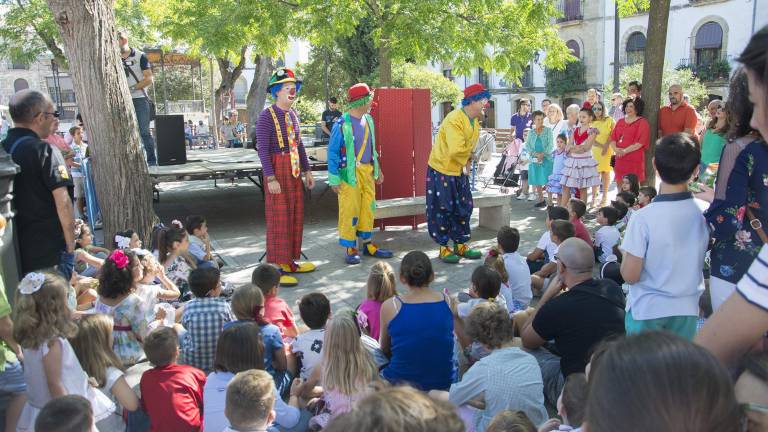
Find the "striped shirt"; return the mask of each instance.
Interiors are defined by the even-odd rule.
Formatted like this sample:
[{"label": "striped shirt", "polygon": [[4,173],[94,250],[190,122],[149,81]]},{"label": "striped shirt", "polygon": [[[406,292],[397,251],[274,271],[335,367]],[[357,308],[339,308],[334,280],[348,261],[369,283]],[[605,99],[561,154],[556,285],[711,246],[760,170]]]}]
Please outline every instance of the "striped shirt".
[{"label": "striped shirt", "polygon": [[768,311],[768,245],[764,245],[758,255],[752,263],[747,272],[737,284],[737,291],[749,302],[767,311]]},{"label": "striped shirt", "polygon": [[[283,137],[284,149],[280,148],[274,123],[274,119],[268,109],[264,109],[259,116],[256,125],[256,143],[257,149],[263,170],[263,175],[266,177],[274,175],[274,170],[271,159],[271,154],[285,153],[289,153],[289,143],[285,118],[285,112],[275,105],[272,105],[276,115]],[[310,170],[309,163],[304,146],[299,135],[298,149],[301,171],[305,172]],[[294,121],[294,125],[298,128],[300,120],[294,111],[291,117]]]}]

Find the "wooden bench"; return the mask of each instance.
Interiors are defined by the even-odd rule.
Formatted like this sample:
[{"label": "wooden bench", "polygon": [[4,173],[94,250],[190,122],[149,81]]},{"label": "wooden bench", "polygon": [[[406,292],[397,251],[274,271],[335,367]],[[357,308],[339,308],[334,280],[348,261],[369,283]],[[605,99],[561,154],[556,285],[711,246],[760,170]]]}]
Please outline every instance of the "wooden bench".
[{"label": "wooden bench", "polygon": [[500,152],[504,150],[509,143],[515,138],[511,128],[495,128],[497,129],[489,128],[484,128],[483,130],[493,133],[495,136],[496,152]]},{"label": "wooden bench", "polygon": [[[479,226],[497,230],[501,227],[509,224],[511,217],[511,204],[512,194],[507,194],[480,192],[473,192],[473,199],[474,208],[480,209],[480,217]],[[375,218],[379,219],[395,217],[420,215],[426,213],[426,197],[420,196],[421,197],[399,198],[381,200],[377,200],[375,214]]]}]

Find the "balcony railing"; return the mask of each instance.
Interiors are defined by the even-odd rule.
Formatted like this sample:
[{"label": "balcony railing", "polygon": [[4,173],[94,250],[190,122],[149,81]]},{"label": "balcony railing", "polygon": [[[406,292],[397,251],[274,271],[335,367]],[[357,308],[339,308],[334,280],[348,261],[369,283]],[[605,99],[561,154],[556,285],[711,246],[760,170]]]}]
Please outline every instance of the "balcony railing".
[{"label": "balcony railing", "polygon": [[557,22],[560,23],[583,20],[583,12],[584,0],[559,0],[557,6],[558,9],[563,16],[557,18]]},{"label": "balcony railing", "polygon": [[586,67],[581,61],[573,62],[567,64],[564,70],[547,69],[545,73],[546,75],[546,89],[548,94],[561,96],[573,92],[585,91],[587,89],[586,76]]},{"label": "balcony railing", "polygon": [[733,57],[729,55],[724,55],[721,58],[707,61],[698,61],[688,58],[681,59],[676,69],[688,69],[700,80],[704,82],[728,81],[730,77],[731,67],[729,60]]}]

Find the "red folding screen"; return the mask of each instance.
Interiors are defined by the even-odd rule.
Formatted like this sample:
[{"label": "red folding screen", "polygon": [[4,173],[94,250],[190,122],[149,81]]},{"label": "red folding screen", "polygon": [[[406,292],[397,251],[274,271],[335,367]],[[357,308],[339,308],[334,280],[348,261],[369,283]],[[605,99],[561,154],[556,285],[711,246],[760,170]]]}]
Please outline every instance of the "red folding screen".
[{"label": "red folding screen", "polygon": [[[379,154],[381,167],[385,177],[384,183],[377,187],[377,199],[386,199],[421,196],[425,196],[427,163],[432,144],[430,91],[426,89],[405,89],[384,88],[376,89],[374,100],[376,104],[373,113],[375,123],[377,150]],[[378,219],[377,225],[383,230],[388,226],[410,226],[414,229],[426,220],[425,215]]]}]

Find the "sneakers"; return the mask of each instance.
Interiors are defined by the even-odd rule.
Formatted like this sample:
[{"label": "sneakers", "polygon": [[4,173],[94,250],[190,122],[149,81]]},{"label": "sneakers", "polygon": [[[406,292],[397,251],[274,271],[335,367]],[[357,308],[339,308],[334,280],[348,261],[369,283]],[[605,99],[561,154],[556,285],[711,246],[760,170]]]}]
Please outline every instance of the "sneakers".
[{"label": "sneakers", "polygon": [[393,255],[392,251],[385,249],[379,248],[371,242],[368,242],[363,245],[363,255],[378,258],[391,258]]},{"label": "sneakers", "polygon": [[454,254],[467,259],[478,259],[482,257],[482,253],[478,250],[469,248],[466,244],[460,243],[462,244],[456,244],[454,248]]},{"label": "sneakers", "polygon": [[527,199],[529,201],[535,201],[537,198],[536,194],[534,193],[530,193]]},{"label": "sneakers", "polygon": [[515,196],[515,198],[518,200],[525,200],[526,198],[525,194],[521,193],[520,193]]},{"label": "sneakers", "polygon": [[358,250],[355,248],[347,247],[345,250],[345,263],[346,263],[350,265],[358,264],[362,261],[361,260]]},{"label": "sneakers", "polygon": [[281,264],[280,269],[285,273],[305,273],[314,271],[316,268],[316,266],[310,262],[304,262],[300,263],[292,262],[288,264]]},{"label": "sneakers", "polygon": [[546,201],[544,201],[542,200],[534,205],[535,208],[542,208],[547,206]]},{"label": "sneakers", "polygon": [[460,261],[460,257],[454,253],[454,250],[447,246],[440,246],[439,257],[443,262],[451,264],[455,264]]}]

